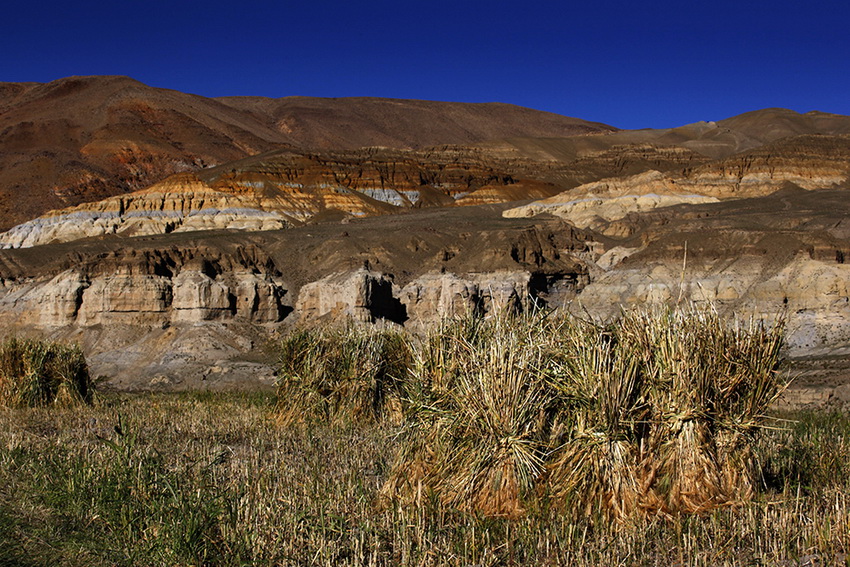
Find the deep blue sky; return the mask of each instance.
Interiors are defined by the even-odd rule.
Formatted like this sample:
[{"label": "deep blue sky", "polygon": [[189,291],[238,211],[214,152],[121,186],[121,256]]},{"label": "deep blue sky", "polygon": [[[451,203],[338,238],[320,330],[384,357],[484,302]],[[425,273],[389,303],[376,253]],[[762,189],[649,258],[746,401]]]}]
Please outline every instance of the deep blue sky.
[{"label": "deep blue sky", "polygon": [[850,1],[706,0],[538,2],[411,0],[348,2],[333,0],[215,2],[211,1],[114,0],[110,2],[9,0],[0,23],[0,81],[49,81],[69,75],[126,74],[150,85],[210,96],[236,95],[287,96],[373,96],[473,102],[507,102],[630,128],[675,126],[700,120],[716,120],[750,110],[773,106],[850,114]]}]

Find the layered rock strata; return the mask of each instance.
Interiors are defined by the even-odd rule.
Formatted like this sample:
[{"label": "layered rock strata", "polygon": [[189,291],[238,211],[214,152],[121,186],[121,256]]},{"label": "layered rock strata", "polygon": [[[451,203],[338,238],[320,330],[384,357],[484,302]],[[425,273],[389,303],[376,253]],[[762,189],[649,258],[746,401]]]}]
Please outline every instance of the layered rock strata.
[{"label": "layered rock strata", "polygon": [[153,88],[127,77],[68,77],[48,83],[0,83],[0,229],[4,230],[52,210],[90,202],[144,188],[174,173],[193,171],[284,147],[340,149],[379,145],[403,148],[418,148],[442,144],[471,144],[508,135],[553,137],[613,131],[609,126],[505,104],[473,104],[367,98],[288,98],[236,97],[212,99],[165,89]]},{"label": "layered rock strata", "polygon": [[241,373],[270,367],[245,356],[293,325],[347,319],[364,323],[398,324],[414,330],[459,313],[527,312],[538,307],[571,309],[603,321],[617,315],[624,306],[695,301],[727,314],[787,319],[788,354],[795,356],[850,355],[850,262],[850,213],[844,189],[806,191],[792,186],[766,197],[687,204],[632,213],[609,224],[620,228],[605,236],[551,217],[531,219],[501,218],[499,207],[452,208],[358,220],[345,225],[326,224],[300,227],[283,232],[191,234],[177,233],[132,239],[133,249],[117,238],[0,252],[0,306],[3,330],[24,331],[83,341],[96,372],[116,376],[111,383],[121,387],[206,387],[212,383],[233,385]]},{"label": "layered rock strata", "polygon": [[787,138],[743,153],[697,167],[681,176],[669,179],[683,192],[712,196],[720,198],[735,198],[765,196],[780,189],[788,183],[810,190],[833,187],[845,183],[850,175],[850,136],[811,135]]},{"label": "layered rock strata", "polygon": [[[3,251],[0,255],[0,330],[82,342],[94,373],[108,376],[107,384],[119,388],[187,388],[238,387],[240,382],[266,388],[274,381],[268,357],[255,352],[292,325],[338,320],[423,327],[451,314],[473,311],[483,315],[506,309],[517,311],[572,298],[587,282],[585,264],[573,257],[591,247],[588,235],[559,222],[529,223],[487,217],[493,213],[471,207],[421,213],[426,220],[409,224],[410,217],[400,216],[366,219],[344,225],[326,224],[296,228],[285,232],[194,234],[174,231],[166,235],[136,237],[132,240],[113,238]],[[383,235],[400,233],[404,237],[387,239]]]},{"label": "layered rock strata", "polygon": [[[829,187],[847,182],[850,138],[839,136],[806,136],[786,139],[722,160],[705,163],[686,149],[649,146],[618,146],[583,156],[569,164],[537,161],[468,148],[447,147],[410,151],[375,148],[336,152],[277,151],[195,173],[177,175],[139,192],[53,212],[15,227],[0,236],[0,247],[21,247],[109,234],[134,235],[217,229],[270,230],[288,228],[304,222],[378,215],[413,207],[475,205],[538,198],[545,199],[507,214],[525,216],[546,212],[562,216],[577,225],[607,231],[603,225],[631,213],[676,204],[765,195],[791,183],[806,189]],[[636,168],[640,174],[596,181],[607,173],[624,173]],[[658,162],[674,169],[645,171],[647,164]],[[575,186],[579,181],[585,184],[558,194],[559,188]]]},{"label": "layered rock strata", "polygon": [[660,209],[642,214],[634,214],[620,221],[621,231],[629,236],[608,242],[606,251],[594,261],[592,282],[583,289],[579,298],[583,306],[603,318],[615,315],[620,306],[688,301],[707,303],[724,312],[773,319],[780,315],[787,319],[789,353],[794,356],[850,352],[850,317],[847,282],[850,275],[845,259],[850,257],[850,233],[843,218],[848,208],[843,190],[804,191],[798,188],[780,191],[767,197]]},{"label": "layered rock strata", "polygon": [[589,228],[612,236],[610,226],[612,221],[620,220],[632,213],[638,213],[658,208],[684,204],[699,204],[717,202],[718,198],[702,195],[680,193],[680,189],[666,174],[654,170],[625,178],[607,179],[583,185],[573,190],[522,206],[510,209],[503,213],[504,217],[521,218],[546,213],[560,217],[580,228]]},{"label": "layered rock strata", "polygon": [[850,136],[802,136],[784,139],[754,150],[680,171],[661,172],[652,170],[629,176],[608,178],[582,185],[541,201],[507,211],[505,216],[524,217],[545,212],[561,216],[583,226],[591,226],[594,212],[600,218],[609,221],[624,217],[628,212],[636,212],[682,203],[696,204],[717,199],[737,199],[768,195],[790,185],[809,190],[829,188],[845,184],[850,176]]},{"label": "layered rock strata", "polygon": [[567,188],[615,173],[642,171],[649,167],[681,171],[705,161],[683,147],[621,146],[585,155],[571,163],[535,160],[510,152],[448,146],[413,151],[385,148],[316,152],[285,150],[272,152],[196,172],[175,175],[144,190],[56,211],[16,226],[0,236],[1,247],[23,247],[111,234],[137,235],[204,230],[276,230],[308,222],[378,215],[405,209],[439,206],[492,204],[550,197]]},{"label": "layered rock strata", "polygon": [[287,228],[315,219],[372,216],[414,207],[481,204],[556,194],[556,186],[542,182],[519,182],[509,172],[509,163],[500,170],[476,153],[465,150],[446,148],[419,152],[375,149],[346,152],[313,153],[290,151],[276,152],[252,159],[238,168],[215,168],[194,174],[179,174],[141,191],[53,212],[15,227],[0,236],[0,246],[7,248],[25,247],[110,234],[141,235],[216,229],[271,230]]},{"label": "layered rock strata", "polygon": [[268,323],[280,322],[290,309],[285,302],[287,287],[275,271],[248,264],[235,263],[228,257],[223,264],[220,259],[195,258],[187,260],[165,253],[151,263],[125,257],[111,267],[94,265],[66,269],[52,277],[38,277],[3,281],[0,309],[4,314],[6,325],[31,326],[50,329],[70,326],[127,325],[167,327],[172,324],[208,321],[234,321]]},{"label": "layered rock strata", "polygon": [[546,307],[555,308],[564,306],[579,293],[588,280],[585,274],[570,274],[546,275],[531,271],[500,271],[481,273],[459,274],[443,272],[428,272],[412,280],[402,287],[395,284],[391,276],[378,272],[363,269],[352,272],[336,273],[306,285],[301,289],[295,308],[303,324],[347,318],[359,322],[372,323],[381,320],[404,325],[409,328],[423,328],[444,319],[471,313],[484,316],[506,313],[519,314]]}]

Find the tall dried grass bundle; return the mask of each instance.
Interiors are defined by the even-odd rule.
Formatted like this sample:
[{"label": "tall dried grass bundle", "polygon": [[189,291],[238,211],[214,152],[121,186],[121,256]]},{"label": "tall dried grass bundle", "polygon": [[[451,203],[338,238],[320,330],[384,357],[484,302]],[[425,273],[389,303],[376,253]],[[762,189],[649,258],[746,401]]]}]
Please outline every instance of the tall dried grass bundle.
[{"label": "tall dried grass bundle", "polygon": [[493,335],[492,326],[472,312],[452,319],[445,319],[414,345],[411,371],[405,389],[407,396],[404,401],[405,411],[404,428],[397,434],[401,440],[392,470],[381,492],[382,499],[421,503],[424,492],[433,492],[435,480],[434,465],[448,461],[450,448],[446,431],[453,423],[452,410],[457,400],[454,391],[461,377],[468,369],[473,353]]},{"label": "tall dried grass bundle", "polygon": [[429,392],[434,395],[448,394],[454,386],[458,378],[468,363],[471,353],[492,338],[494,331],[493,325],[471,312],[453,319],[442,320],[437,327],[427,334],[417,346],[414,356],[416,377]]},{"label": "tall dried grass bundle", "polygon": [[434,494],[444,503],[460,509],[473,510],[494,516],[516,517],[524,512],[523,497],[534,489],[544,469],[549,421],[544,414],[550,409],[552,392],[540,371],[546,357],[548,339],[542,319],[535,319],[499,317],[487,320],[460,320],[443,324],[423,340],[415,368],[419,397],[408,417],[409,429],[399,458],[384,492],[389,495],[411,501],[413,489],[420,493],[423,487]]},{"label": "tall dried grass bundle", "polygon": [[282,341],[278,387],[277,417],[283,423],[299,422],[308,419],[317,419],[333,424],[370,423],[386,419],[400,423],[402,419],[401,400],[407,396],[403,391],[411,363],[411,348],[408,336],[392,330],[359,329],[351,325],[342,327],[294,331]]},{"label": "tall dried grass bundle", "polygon": [[70,346],[46,341],[31,339],[21,339],[13,337],[8,339],[0,345],[0,405],[11,408],[30,407],[44,407],[52,405],[61,405],[65,406],[92,402],[93,387],[85,358],[80,347],[76,345]]},{"label": "tall dried grass bundle", "polygon": [[783,330],[782,320],[768,326],[757,322],[727,324],[713,310],[692,308],[640,309],[624,313],[618,322],[605,326],[571,317],[534,316],[445,323],[424,340],[417,354],[409,392],[416,392],[415,403],[410,403],[405,438],[385,494],[410,501],[411,491],[429,491],[446,504],[491,515],[516,516],[524,511],[523,499],[530,495],[544,496],[566,512],[624,521],[635,515],[697,513],[752,497],[756,471],[749,448],[754,434],[764,423],[766,410],[784,386],[777,373]]},{"label": "tall dried grass bundle", "polygon": [[[755,471],[749,451],[751,436],[764,423],[766,410],[784,386],[776,372],[780,359],[783,326],[781,320],[770,326],[752,321],[745,325],[737,321],[728,326],[713,310],[688,307],[644,309],[626,312],[615,325],[582,335],[566,358],[574,360],[566,369],[573,382],[589,381],[588,388],[595,384],[597,389],[590,401],[578,413],[578,421],[589,425],[589,432],[580,432],[559,448],[549,471],[554,494],[619,520],[638,513],[665,514],[698,513],[752,497]],[[587,453],[586,437],[608,440],[600,446],[609,448],[614,441],[627,444],[632,449],[618,451],[625,456],[614,464],[605,454],[596,461],[578,457]],[[609,477],[577,484],[574,478]],[[615,501],[605,502],[604,494],[617,494]],[[603,490],[588,489],[594,486],[609,486]]]},{"label": "tall dried grass bundle", "polygon": [[645,465],[639,440],[646,429],[646,402],[641,391],[643,377],[640,353],[621,347],[617,326],[602,326],[587,321],[573,320],[567,325],[562,325],[561,351],[551,366],[550,382],[558,393],[556,421],[567,425],[558,437],[552,439],[552,456],[548,463],[545,491],[557,507],[575,514],[594,516],[623,517],[635,509],[644,490],[638,470]]}]

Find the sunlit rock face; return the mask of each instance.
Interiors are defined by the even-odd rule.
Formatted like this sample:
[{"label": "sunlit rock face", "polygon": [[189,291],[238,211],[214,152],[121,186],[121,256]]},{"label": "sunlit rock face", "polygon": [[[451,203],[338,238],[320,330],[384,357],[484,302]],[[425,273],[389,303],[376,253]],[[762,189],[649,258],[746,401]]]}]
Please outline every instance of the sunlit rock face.
[{"label": "sunlit rock face", "polygon": [[321,320],[341,320],[348,319],[358,322],[371,323],[381,319],[402,324],[406,319],[404,307],[394,295],[392,279],[383,274],[365,269],[355,271],[333,274],[301,287],[295,309],[303,322],[310,322]]},{"label": "sunlit rock face", "polygon": [[547,213],[563,218],[579,228],[590,228],[612,236],[617,236],[610,227],[611,221],[617,221],[631,214],[682,204],[698,204],[716,202],[718,198],[702,195],[681,193],[679,188],[672,182],[668,176],[657,171],[650,171],[636,175],[623,178],[615,178],[582,185],[572,190],[535,202],[505,211],[503,215],[510,218],[532,217],[537,214]]},{"label": "sunlit rock face", "polygon": [[178,174],[141,191],[55,211],[14,227],[0,236],[0,247],[15,248],[114,234],[133,236],[204,230],[241,230],[254,231],[286,229],[317,219],[373,216],[418,207],[484,204],[547,196],[557,193],[557,188],[549,183],[516,180],[509,172],[489,163],[474,151],[450,148],[424,151],[408,151],[374,148],[364,150],[315,153],[286,150],[247,160],[236,168],[214,168],[195,173]]},{"label": "sunlit rock face", "polygon": [[194,323],[205,321],[236,321],[259,323],[272,323],[281,321],[290,308],[285,305],[286,285],[266,259],[244,253],[237,257],[195,255],[197,251],[171,250],[135,254],[123,252],[110,255],[93,264],[67,268],[57,273],[5,281],[0,293],[0,306],[12,321],[25,325],[47,329],[117,325],[166,327],[173,324]]}]

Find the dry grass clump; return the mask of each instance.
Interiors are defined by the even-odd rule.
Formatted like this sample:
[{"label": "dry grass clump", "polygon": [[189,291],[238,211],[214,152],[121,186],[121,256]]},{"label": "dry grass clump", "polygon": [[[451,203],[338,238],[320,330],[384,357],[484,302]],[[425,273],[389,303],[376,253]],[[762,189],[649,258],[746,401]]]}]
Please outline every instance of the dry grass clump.
[{"label": "dry grass clump", "polygon": [[399,423],[402,418],[401,400],[405,397],[403,390],[411,362],[411,349],[408,337],[393,330],[359,329],[350,325],[345,327],[298,330],[286,337],[281,345],[277,416],[282,423],[302,422],[310,419],[332,424],[371,423],[385,419]]},{"label": "dry grass clump", "polygon": [[411,400],[398,457],[383,491],[385,497],[421,502],[424,494],[435,494],[442,503],[467,511],[478,511],[491,516],[516,517],[526,513],[525,499],[539,484],[549,454],[555,391],[548,385],[545,369],[551,362],[555,345],[552,340],[563,322],[543,317],[516,318],[502,317],[486,320],[470,316],[441,324],[417,346],[411,391],[418,396]]},{"label": "dry grass clump", "polygon": [[411,403],[400,456],[383,492],[390,497],[419,500],[429,491],[445,504],[494,516],[520,516],[530,502],[553,505],[568,513],[624,520],[637,515],[698,513],[751,498],[756,474],[750,451],[753,434],[764,425],[766,409],[784,387],[777,374],[782,340],[782,324],[725,322],[709,309],[681,308],[630,311],[614,324],[603,326],[569,317],[498,318],[473,323],[466,319],[442,326],[424,340],[415,360],[416,399]]},{"label": "dry grass clump", "polygon": [[71,405],[91,402],[93,387],[85,358],[80,347],[76,345],[70,346],[41,340],[12,338],[6,339],[0,346],[0,405],[10,408],[33,407],[41,407],[55,405]]}]

